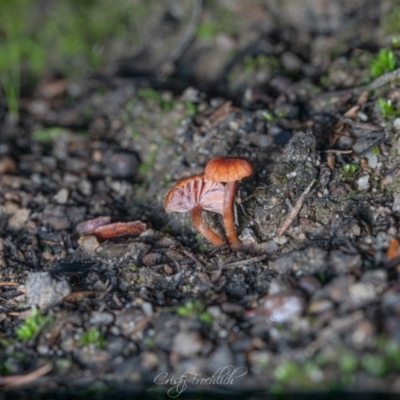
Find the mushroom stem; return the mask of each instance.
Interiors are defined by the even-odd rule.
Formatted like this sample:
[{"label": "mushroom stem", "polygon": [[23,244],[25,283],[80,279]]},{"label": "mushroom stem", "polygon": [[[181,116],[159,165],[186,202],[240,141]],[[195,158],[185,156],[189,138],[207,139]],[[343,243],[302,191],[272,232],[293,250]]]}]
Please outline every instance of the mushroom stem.
[{"label": "mushroom stem", "polygon": [[201,205],[197,205],[190,211],[193,223],[198,232],[201,234],[213,244],[216,246],[219,246],[223,244],[223,239],[219,236],[205,224],[202,218],[203,209]]},{"label": "mushroom stem", "polygon": [[241,246],[240,245],[236,232],[233,220],[233,206],[237,183],[236,181],[226,183],[225,192],[223,204],[223,220],[228,240],[231,246],[235,251],[239,251]]}]

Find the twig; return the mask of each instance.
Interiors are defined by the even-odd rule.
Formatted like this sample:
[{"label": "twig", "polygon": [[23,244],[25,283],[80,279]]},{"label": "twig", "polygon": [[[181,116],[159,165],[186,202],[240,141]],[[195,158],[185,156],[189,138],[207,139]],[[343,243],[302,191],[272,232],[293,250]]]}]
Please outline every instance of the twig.
[{"label": "twig", "polygon": [[185,32],[183,33],[182,38],[178,43],[176,47],[172,50],[167,60],[162,65],[160,71],[162,76],[169,75],[170,66],[176,63],[176,62],[182,55],[186,50],[192,41],[195,35],[200,19],[202,11],[202,0],[194,0],[193,8],[189,22]]},{"label": "twig", "polygon": [[24,385],[28,384],[34,381],[50,372],[53,368],[51,364],[47,364],[27,374],[23,375],[17,375],[2,377],[0,377],[0,385],[4,385],[4,390],[8,390]]},{"label": "twig", "polygon": [[323,150],[320,152],[327,153],[336,153],[345,154],[349,154],[353,152],[353,150],[343,150],[333,149],[329,149],[327,150]]},{"label": "twig", "polygon": [[5,286],[18,286],[21,284],[14,282],[0,282],[0,287]]},{"label": "twig", "polygon": [[241,266],[261,261],[268,257],[266,256],[268,255],[260,255],[262,256],[257,256],[252,258],[240,261],[233,262],[228,264],[224,264],[220,266],[221,270],[223,268],[229,268]]},{"label": "twig", "polygon": [[341,90],[337,91],[327,92],[317,95],[316,97],[321,99],[335,97],[341,97],[348,94],[359,94],[363,92],[366,92],[377,89],[399,78],[400,78],[400,68],[387,73],[379,77],[369,84],[358,87]]},{"label": "twig", "polygon": [[281,236],[288,229],[299,212],[305,201],[307,196],[311,190],[311,189],[315,182],[315,180],[313,180],[308,186],[302,194],[297,201],[295,205],[284,222],[280,230],[279,231],[278,236]]},{"label": "twig", "polygon": [[334,114],[333,116],[338,119],[353,127],[372,131],[380,131],[384,130],[384,128],[376,125],[361,122],[352,120],[352,119],[345,117],[339,114]]}]

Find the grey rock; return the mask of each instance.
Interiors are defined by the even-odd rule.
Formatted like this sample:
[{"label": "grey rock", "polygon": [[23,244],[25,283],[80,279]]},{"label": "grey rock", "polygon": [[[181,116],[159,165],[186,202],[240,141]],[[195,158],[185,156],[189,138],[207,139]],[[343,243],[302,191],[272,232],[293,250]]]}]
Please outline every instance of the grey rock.
[{"label": "grey rock", "polygon": [[211,353],[208,359],[207,368],[212,374],[221,368],[234,364],[234,357],[230,348],[226,345],[222,345],[216,349],[213,353]]},{"label": "grey rock", "polygon": [[172,345],[172,351],[183,357],[191,357],[197,355],[202,350],[203,346],[203,340],[198,332],[187,332],[181,331],[174,337]]},{"label": "grey rock", "polygon": [[353,255],[347,254],[340,250],[332,250],[329,255],[330,259],[330,265],[333,271],[337,274],[345,274],[350,272],[354,268],[360,268],[362,264],[362,260],[360,254],[355,254]]},{"label": "grey rock", "polygon": [[272,322],[277,323],[281,323],[289,321],[294,318],[300,316],[304,310],[305,304],[303,298],[298,295],[289,293],[277,293],[279,294],[265,296],[265,297],[261,299],[261,309],[257,310],[259,315],[265,315]]},{"label": "grey rock", "polygon": [[138,157],[133,153],[129,153],[122,152],[118,153],[115,153],[110,157],[109,164],[110,171],[112,176],[116,178],[127,178],[135,175],[136,174],[139,163]]},{"label": "grey rock", "polygon": [[134,242],[129,244],[107,243],[103,244],[96,249],[96,254],[101,257],[109,260],[117,258],[124,258],[128,256],[132,258],[133,262],[137,263],[141,262],[143,257],[151,248],[151,246],[140,242]]},{"label": "grey rock", "polygon": [[42,310],[50,308],[54,306],[62,300],[63,298],[71,293],[71,288],[68,282],[64,279],[61,280],[53,278],[49,272],[33,272],[28,275],[25,285],[26,292],[29,305],[37,305]]},{"label": "grey rock", "polygon": [[326,271],[328,267],[328,252],[318,247],[311,247],[304,250],[293,251],[277,259],[274,264],[274,268],[278,273],[283,274],[292,271],[296,272],[301,271],[307,274],[312,274]]},{"label": "grey rock", "polygon": [[94,311],[96,312],[92,312],[89,322],[94,325],[108,325],[112,323],[114,319],[114,317],[111,313],[105,312],[98,312]]}]

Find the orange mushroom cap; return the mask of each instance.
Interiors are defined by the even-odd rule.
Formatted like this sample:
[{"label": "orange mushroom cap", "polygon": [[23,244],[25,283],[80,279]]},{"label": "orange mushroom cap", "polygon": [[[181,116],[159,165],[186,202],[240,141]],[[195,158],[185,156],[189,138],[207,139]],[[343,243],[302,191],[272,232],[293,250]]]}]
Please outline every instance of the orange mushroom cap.
[{"label": "orange mushroom cap", "polygon": [[206,179],[210,180],[214,182],[229,182],[238,181],[246,177],[250,176],[253,172],[253,168],[249,162],[245,159],[241,158],[229,157],[218,157],[209,161],[206,166],[204,175]]},{"label": "orange mushroom cap", "polygon": [[172,187],[166,198],[164,206],[166,212],[187,212],[194,208],[197,205],[201,205],[204,210],[222,214],[223,210],[224,187],[222,184],[204,179],[204,175],[197,175],[192,177],[186,178],[179,181]]}]

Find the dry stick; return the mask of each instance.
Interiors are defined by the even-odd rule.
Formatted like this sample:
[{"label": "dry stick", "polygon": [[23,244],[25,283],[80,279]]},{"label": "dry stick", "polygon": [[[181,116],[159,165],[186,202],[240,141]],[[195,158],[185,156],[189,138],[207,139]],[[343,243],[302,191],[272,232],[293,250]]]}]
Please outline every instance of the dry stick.
[{"label": "dry stick", "polygon": [[364,92],[366,92],[377,89],[399,78],[400,78],[400,68],[387,73],[379,77],[369,84],[354,88],[351,88],[337,91],[327,92],[317,95],[316,97],[321,99],[335,97],[341,97],[350,93],[355,95]]},{"label": "dry stick", "polygon": [[361,122],[352,120],[352,119],[342,116],[339,114],[334,114],[333,116],[343,122],[355,128],[358,128],[366,130],[375,131],[381,131],[385,129],[383,127],[368,123]]},{"label": "dry stick", "polygon": [[2,377],[0,377],[0,385],[5,385],[3,389],[8,390],[24,385],[28,384],[45,375],[53,369],[52,364],[47,364],[27,374],[23,375],[17,375]]},{"label": "dry stick", "polygon": [[167,59],[161,66],[159,73],[161,76],[170,75],[169,67],[171,64],[175,64],[177,60],[181,57],[191,43],[196,33],[200,20],[202,12],[202,0],[195,0],[193,6],[191,16],[186,29],[177,45],[170,53]]},{"label": "dry stick", "polygon": [[279,231],[278,236],[281,236],[288,229],[299,212],[304,203],[306,198],[315,182],[315,180],[313,180],[298,199],[295,205],[284,222],[280,230]]},{"label": "dry stick", "polygon": [[18,286],[21,284],[14,282],[0,282],[0,287],[5,286]]},{"label": "dry stick", "polygon": [[345,154],[349,154],[353,152],[353,150],[342,150],[334,149],[330,149],[328,150],[323,150],[320,152],[325,153],[336,153]]},{"label": "dry stick", "polygon": [[268,255],[260,255],[262,256],[257,256],[252,258],[240,261],[234,262],[227,264],[221,265],[220,269],[221,268],[229,268],[246,265],[252,263],[258,262],[263,260],[268,257],[266,256]]}]

